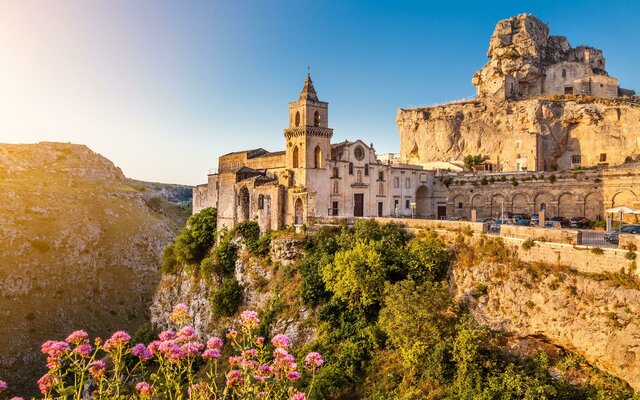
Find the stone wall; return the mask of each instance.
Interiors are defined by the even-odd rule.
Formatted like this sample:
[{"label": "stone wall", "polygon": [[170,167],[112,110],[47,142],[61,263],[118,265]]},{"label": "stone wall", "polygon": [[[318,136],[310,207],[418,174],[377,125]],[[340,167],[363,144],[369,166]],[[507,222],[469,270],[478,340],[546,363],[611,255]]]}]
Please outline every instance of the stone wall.
[{"label": "stone wall", "polygon": [[576,230],[560,229],[551,229],[536,227],[532,227],[513,225],[501,225],[500,232],[500,236],[505,237],[524,239],[531,239],[540,241],[569,244],[580,244],[580,232]]}]

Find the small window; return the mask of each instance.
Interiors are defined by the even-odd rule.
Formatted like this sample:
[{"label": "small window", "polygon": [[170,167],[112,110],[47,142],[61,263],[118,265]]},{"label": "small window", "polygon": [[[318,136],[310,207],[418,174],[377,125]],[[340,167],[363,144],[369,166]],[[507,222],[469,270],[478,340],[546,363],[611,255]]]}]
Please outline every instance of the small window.
[{"label": "small window", "polygon": [[354,167],[352,162],[350,162],[349,165],[349,175],[353,175],[353,173]]},{"label": "small window", "polygon": [[405,188],[410,188],[411,186],[411,180],[410,178],[406,178],[405,181]]},{"label": "small window", "polygon": [[332,215],[334,216],[338,216],[339,213],[337,212],[339,211],[338,206],[338,202],[332,202]]},{"label": "small window", "polygon": [[336,167],[334,167],[333,170],[333,176],[331,177],[335,178],[339,178],[339,169]]},{"label": "small window", "polygon": [[541,211],[545,211],[546,209],[546,203],[541,203],[540,205],[540,209]]},{"label": "small window", "polygon": [[400,181],[398,177],[395,177],[394,180],[394,188],[396,188],[396,189],[400,187]]},{"label": "small window", "polygon": [[463,204],[464,203],[460,202],[458,204],[458,209],[462,209],[463,208]]},{"label": "small window", "polygon": [[410,199],[406,199],[405,204],[405,208],[408,209],[410,208]]},{"label": "small window", "polygon": [[562,72],[562,77],[565,78],[567,77],[567,73],[566,69],[563,69]]},{"label": "small window", "polygon": [[384,173],[383,171],[379,171],[378,176],[378,180],[380,181],[384,181]]},{"label": "small window", "polygon": [[573,88],[574,87],[568,86],[564,88],[564,94],[568,95],[572,95],[573,93]]},{"label": "small window", "polygon": [[298,127],[300,126],[300,112],[298,112],[300,111],[296,112],[295,119],[295,126]]},{"label": "small window", "polygon": [[369,165],[367,164],[365,164],[364,173],[365,176],[369,176]]},{"label": "small window", "polygon": [[264,209],[264,195],[260,194],[259,196],[258,194],[258,209]]},{"label": "small window", "polygon": [[320,122],[321,120],[319,111],[315,111],[314,116],[314,126],[318,127],[319,125],[320,127]]},{"label": "small window", "polygon": [[579,154],[573,154],[571,160],[572,164],[581,164],[581,155]]},{"label": "small window", "polygon": [[601,153],[599,157],[600,162],[605,162],[607,161],[607,157],[606,153]]}]

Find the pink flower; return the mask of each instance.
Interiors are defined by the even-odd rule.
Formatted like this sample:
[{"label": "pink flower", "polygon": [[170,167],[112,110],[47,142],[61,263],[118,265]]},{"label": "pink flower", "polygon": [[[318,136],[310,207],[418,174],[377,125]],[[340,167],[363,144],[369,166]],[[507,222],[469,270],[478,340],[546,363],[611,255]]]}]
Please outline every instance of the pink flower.
[{"label": "pink flower", "polygon": [[89,336],[87,332],[83,330],[77,330],[72,333],[67,337],[66,342],[72,344],[72,343],[78,345],[85,343],[88,343],[89,339]]},{"label": "pink flower", "polygon": [[196,342],[187,342],[181,346],[181,350],[188,356],[194,356],[199,355],[199,353],[203,350],[204,346],[202,343]]},{"label": "pink flower", "polygon": [[287,374],[287,379],[291,381],[295,381],[299,379],[300,379],[300,375],[298,372],[292,371]]},{"label": "pink flower", "polygon": [[229,364],[233,366],[241,363],[243,359],[239,356],[230,356],[228,360]]},{"label": "pink flower", "polygon": [[24,400],[24,398],[20,397],[13,397],[9,400]]},{"label": "pink flower", "polygon": [[177,340],[182,342],[186,342],[196,340],[196,337],[195,332],[193,328],[188,326],[186,326],[181,329],[180,330],[177,335]]},{"label": "pink flower", "polygon": [[131,354],[137,357],[142,360],[146,361],[152,358],[153,356],[152,352],[143,344],[141,343],[137,343],[131,350]]},{"label": "pink flower", "polygon": [[177,304],[174,308],[172,313],[169,318],[169,320],[177,324],[181,325],[185,323],[191,319],[189,315],[189,307],[184,304]]},{"label": "pink flower", "polygon": [[284,348],[284,349],[288,348],[289,344],[289,339],[286,335],[280,334],[278,334],[272,338],[272,343],[275,347],[280,348]]},{"label": "pink flower", "polygon": [[252,358],[256,356],[257,352],[256,349],[244,349],[246,350],[242,350],[241,356],[246,359]]},{"label": "pink flower", "polygon": [[220,350],[215,348],[213,349],[208,349],[203,352],[202,357],[206,362],[206,360],[215,359],[219,359],[221,356]]},{"label": "pink flower", "polygon": [[100,379],[104,374],[106,366],[104,362],[100,360],[97,360],[90,363],[89,364],[89,372],[94,379]]},{"label": "pink flower", "polygon": [[265,383],[266,381],[265,377],[264,377],[260,375],[253,375],[254,379],[262,383]]},{"label": "pink flower", "polygon": [[54,381],[54,377],[51,375],[47,373],[47,374],[43,375],[37,382],[41,393],[46,396],[50,391],[53,385]]},{"label": "pink flower", "polygon": [[184,357],[185,353],[175,342],[171,341],[167,341],[161,343],[159,347],[159,352],[163,354],[167,358],[175,362],[180,361]]},{"label": "pink flower", "polygon": [[7,383],[4,381],[0,380],[0,392],[5,391],[8,387]]},{"label": "pink flower", "polygon": [[306,400],[306,396],[305,393],[301,392],[298,392],[296,393],[290,397],[290,400]]},{"label": "pink flower", "polygon": [[265,338],[263,337],[259,337],[257,338],[256,339],[256,345],[260,346],[260,345],[264,344],[265,340]]},{"label": "pink flower", "polygon": [[162,341],[166,341],[175,339],[176,336],[174,332],[172,331],[162,331],[158,336],[158,338]]},{"label": "pink flower", "polygon": [[159,349],[159,345],[160,346],[162,342],[160,341],[154,341],[150,343],[147,348],[151,354],[154,354],[158,353]]},{"label": "pink flower", "polygon": [[138,392],[141,396],[150,396],[153,390],[153,386],[148,383],[144,382],[138,382],[135,387]]},{"label": "pink flower", "polygon": [[315,352],[310,352],[305,358],[305,367],[311,369],[317,368],[321,367],[324,363],[324,361],[322,357],[319,353]]},{"label": "pink flower", "polygon": [[107,340],[103,346],[105,350],[109,350],[113,347],[119,347],[124,345],[128,343],[131,338],[129,334],[124,331],[117,331],[112,335],[110,339]]},{"label": "pink flower", "polygon": [[66,342],[54,341],[49,340],[44,343],[41,347],[42,353],[46,354],[51,357],[57,357],[61,355],[70,349],[70,347]]},{"label": "pink flower", "polygon": [[267,365],[261,365],[258,369],[258,373],[262,375],[262,376],[269,377],[273,375],[273,369],[271,366]]},{"label": "pink flower", "polygon": [[290,355],[289,354],[288,351],[282,348],[276,348],[273,353],[273,356],[277,359],[281,359],[286,357]]},{"label": "pink flower", "polygon": [[220,348],[223,346],[223,342],[220,338],[216,337],[212,337],[214,338],[210,338],[207,342],[207,348],[211,349],[214,348]]},{"label": "pink flower", "polygon": [[226,386],[228,387],[236,385],[241,385],[243,382],[242,375],[240,370],[231,370],[226,376],[227,380],[226,382]]},{"label": "pink flower", "polygon": [[254,311],[243,311],[240,316],[241,324],[246,327],[250,329],[253,329],[257,327],[260,323],[260,321],[258,317],[258,313]]},{"label": "pink flower", "polygon": [[74,354],[77,354],[83,357],[88,357],[91,353],[93,351],[93,347],[87,342],[77,346],[73,351]]},{"label": "pink flower", "polygon": [[237,336],[237,331],[230,329],[226,335],[227,338],[230,339],[235,339]]}]

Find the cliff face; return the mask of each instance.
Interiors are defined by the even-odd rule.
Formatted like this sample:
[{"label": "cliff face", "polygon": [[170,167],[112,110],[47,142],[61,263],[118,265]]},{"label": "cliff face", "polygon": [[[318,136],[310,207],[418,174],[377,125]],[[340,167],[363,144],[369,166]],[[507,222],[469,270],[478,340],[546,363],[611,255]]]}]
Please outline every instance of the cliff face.
[{"label": "cliff face", "polygon": [[164,191],[154,192],[153,187],[133,183],[126,179],[121,171],[105,158],[80,145],[53,143],[40,143],[32,145],[0,145],[0,313],[3,322],[0,326],[0,376],[23,393],[36,390],[35,381],[43,371],[44,359],[39,353],[40,345],[46,339],[63,339],[74,329],[85,329],[92,335],[105,336],[119,329],[134,330],[147,320],[151,295],[159,279],[159,255],[164,245],[174,236],[185,219],[179,208],[162,199]]},{"label": "cliff face", "polygon": [[640,307],[640,290],[616,286],[607,280],[599,281],[567,271],[552,271],[493,263],[480,263],[470,267],[457,266],[453,271],[451,279],[456,296],[467,303],[476,321],[495,330],[524,339],[532,337],[540,338],[584,356],[590,363],[626,381],[636,390],[640,389],[640,336],[640,323],[637,318]]},{"label": "cliff face", "polygon": [[401,155],[403,162],[416,163],[461,160],[464,156],[480,154],[488,156],[493,163],[499,164],[504,171],[515,171],[518,163],[531,171],[544,169],[548,170],[557,164],[561,169],[574,167],[572,155],[581,155],[581,167],[594,166],[601,162],[601,154],[606,154],[606,162],[611,165],[622,164],[628,156],[635,160],[640,154],[640,140],[637,133],[640,129],[640,106],[629,102],[602,100],[533,100],[509,101],[499,104],[481,100],[424,108],[398,110],[397,123],[401,139]]}]

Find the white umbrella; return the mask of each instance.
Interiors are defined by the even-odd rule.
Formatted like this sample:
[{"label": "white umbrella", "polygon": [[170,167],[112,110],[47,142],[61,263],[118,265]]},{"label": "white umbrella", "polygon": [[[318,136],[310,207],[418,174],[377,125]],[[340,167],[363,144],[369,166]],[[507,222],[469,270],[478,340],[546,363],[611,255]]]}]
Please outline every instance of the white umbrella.
[{"label": "white umbrella", "polygon": [[640,214],[640,210],[635,209],[625,206],[619,206],[621,207],[616,207],[609,209],[606,210],[607,213],[613,213],[632,214]]}]

